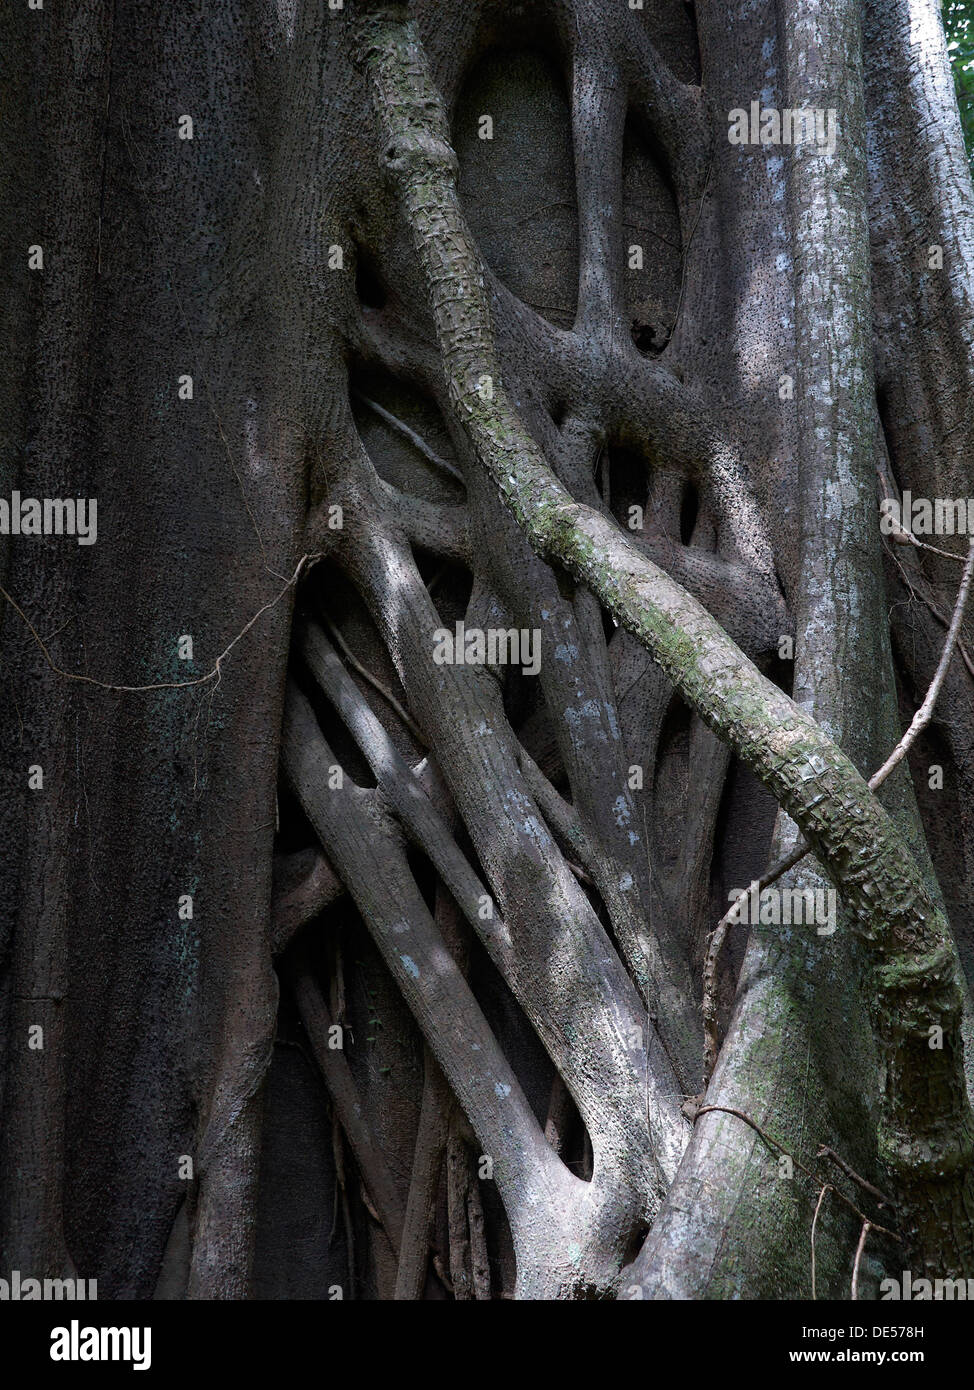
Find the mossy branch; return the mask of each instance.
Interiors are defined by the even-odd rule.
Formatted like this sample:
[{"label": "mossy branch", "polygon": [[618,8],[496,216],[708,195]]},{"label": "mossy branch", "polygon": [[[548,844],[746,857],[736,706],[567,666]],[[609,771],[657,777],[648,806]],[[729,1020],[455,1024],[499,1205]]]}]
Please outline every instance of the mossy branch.
[{"label": "mossy branch", "polygon": [[383,139],[382,160],[398,196],[425,279],[451,405],[474,454],[541,557],[569,569],[649,652],[690,705],[760,778],[802,831],[850,910],[856,928],[873,953],[871,996],[885,1074],[885,1102],[878,1140],[919,1257],[942,1273],[974,1273],[973,1171],[974,1125],[964,1082],[960,1003],[949,925],[929,894],[907,845],[855,766],[814,721],[759,672],[702,606],[635,547],[614,521],[573,499],[553,473],[506,392],[496,353],[483,267],[457,198],[457,166],[443,109],[415,29],[395,6],[377,5],[359,15],[358,47]]}]

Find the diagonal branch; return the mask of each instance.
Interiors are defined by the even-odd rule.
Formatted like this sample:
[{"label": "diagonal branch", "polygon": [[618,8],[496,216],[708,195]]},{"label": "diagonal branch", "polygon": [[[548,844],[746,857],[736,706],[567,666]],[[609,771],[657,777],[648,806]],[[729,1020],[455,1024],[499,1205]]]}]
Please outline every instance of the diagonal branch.
[{"label": "diagonal branch", "polygon": [[274,956],[282,954],[299,930],[327,907],[344,895],[345,889],[318,847],[275,858],[271,913],[271,945]]},{"label": "diagonal branch", "polygon": [[[881,767],[871,777],[868,784],[870,791],[877,791],[906,756],[919,735],[930,722],[936,702],[955,651],[974,573],[974,541],[971,542],[950,626],[937,669],[926,695],[911,724]],[[737,921],[740,910],[753,888],[748,885],[733,902],[712,933],[704,966],[703,981],[703,1004],[705,1039],[705,1079],[709,1080],[717,1060],[718,1043],[716,999],[717,991],[717,966],[729,927]],[[758,891],[762,891],[803,860],[812,847],[801,839],[796,846],[767,870],[757,882]]]},{"label": "diagonal branch", "polygon": [[333,1022],[323,995],[314,979],[306,958],[288,959],[280,967],[293,992],[309,1043],[368,1192],[393,1251],[397,1254],[401,1244],[403,1225],[403,1208],[392,1174],[364,1118],[356,1084],[342,1050],[333,1046],[329,1035]]},{"label": "diagonal branch", "polygon": [[[633,546],[619,528],[589,507],[576,503],[555,478],[504,389],[494,345],[482,267],[458,203],[454,156],[444,113],[415,30],[398,8],[369,6],[359,20],[359,59],[366,70],[384,143],[383,162],[394,185],[424,274],[453,411],[479,464],[485,469],[540,556],[560,562],[593,590],[619,621],[644,644],[683,695],[765,784],[801,829],[848,905],[856,928],[872,952],[876,1028],[885,1066],[885,1105],[880,1127],[880,1153],[891,1170],[921,1258],[949,1270],[974,1268],[974,1232],[955,1213],[974,1204],[974,1121],[966,1095],[954,948],[947,923],[931,896],[906,843],[851,761],[809,716],[759,673],[701,606]],[[938,1050],[928,1045],[935,1034],[944,1042]]]},{"label": "diagonal branch", "polygon": [[373,802],[359,798],[366,815],[351,814],[355,787],[333,785],[329,770],[338,765],[305,696],[292,683],[288,689],[282,740],[282,763],[288,780],[374,938],[389,969],[484,1149],[494,1160],[494,1175],[510,1222],[516,1250],[528,1263],[533,1246],[532,1233],[539,1223],[567,1225],[578,1201],[579,1184],[554,1154],[474,996],[445,945],[408,866],[403,852],[381,820],[367,813]]}]

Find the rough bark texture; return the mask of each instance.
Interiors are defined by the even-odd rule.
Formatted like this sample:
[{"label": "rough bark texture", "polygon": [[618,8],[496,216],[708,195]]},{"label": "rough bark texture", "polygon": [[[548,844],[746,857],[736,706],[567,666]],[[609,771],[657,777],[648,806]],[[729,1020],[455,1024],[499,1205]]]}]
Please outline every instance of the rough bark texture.
[{"label": "rough bark texture", "polygon": [[[971,490],[972,194],[937,8],[930,0],[647,0],[641,9],[577,0],[265,5],[262,0],[129,8],[92,0],[71,9],[11,10],[3,20],[4,320],[2,495],[98,497],[99,541],[0,536],[2,703],[0,1270],[97,1278],[102,1297],[806,1297],[816,1188],[731,1111],[741,1111],[811,1167],[822,1143],[895,1198],[897,1242],[868,1237],[857,1292],[870,1297],[885,1269],[974,1276],[973,1136],[960,1031],[974,955],[974,675],[969,618],[929,729],[876,799],[865,786],[922,698],[941,650],[961,565],[879,535],[876,492],[965,498]],[[718,983],[722,1051],[702,1103],[701,963],[728,898],[802,833],[815,852],[782,886],[839,889],[839,927],[736,927]],[[835,150],[731,144],[727,113],[762,106],[837,110]],[[538,630],[541,668],[435,663],[435,633],[466,628]],[[835,1201],[817,1219],[818,1295],[846,1297],[859,1224]]]}]

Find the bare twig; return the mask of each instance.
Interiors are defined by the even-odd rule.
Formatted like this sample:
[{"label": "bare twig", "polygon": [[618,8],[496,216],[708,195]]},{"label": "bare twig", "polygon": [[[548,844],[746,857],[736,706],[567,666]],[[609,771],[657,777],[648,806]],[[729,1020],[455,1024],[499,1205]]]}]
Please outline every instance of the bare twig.
[{"label": "bare twig", "polygon": [[870,780],[869,785],[872,790],[878,788],[906,755],[920,733],[929,723],[956,646],[974,575],[974,540],[971,540],[950,626],[938,666],[926,696],[904,736],[886,761]]},{"label": "bare twig", "polygon": [[321,622],[350,665],[382,698],[397,715],[418,745],[425,750],[429,747],[421,731],[407,711],[391,692],[356,658],[340,632],[324,613],[320,611]]},{"label": "bare twig", "polygon": [[835,1163],[849,1178],[875,1198],[880,1205],[892,1207],[892,1200],[880,1190],[859,1174],[838,1154],[827,1145],[821,1145],[817,1151],[817,1157],[826,1157]]},{"label": "bare twig", "polygon": [[[965,557],[943,549],[918,539],[912,530],[894,521],[889,536],[895,543],[929,551],[962,564],[965,563]],[[888,474],[886,469],[877,463],[876,469],[881,491],[881,500],[896,500],[897,489]]]},{"label": "bare twig", "polygon": [[[745,1113],[737,1109],[723,1106],[710,1105],[701,1107],[697,1110],[697,1118],[709,1112],[724,1113],[737,1117],[748,1125],[769,1145],[789,1157],[796,1167],[820,1186],[829,1186],[822,1177],[806,1165],[777,1140],[767,1133],[758,1123]],[[839,1188],[833,1187],[836,1196],[866,1224],[898,1241],[902,1239],[897,1233],[871,1220]]]},{"label": "bare twig", "polygon": [[816,1281],[816,1234],[817,1224],[824,1199],[828,1192],[834,1190],[830,1185],[826,1184],[821,1189],[816,1205],[811,1228],[811,1278],[812,1300],[817,1300]]},{"label": "bare twig", "polygon": [[[906,756],[920,734],[929,723],[957,644],[974,574],[974,539],[968,551],[951,621],[938,666],[925,697],[909,727],[887,759],[869,780],[869,790],[876,791]],[[709,1081],[716,1063],[718,1047],[716,994],[718,962],[729,927],[736,919],[739,911],[751,890],[749,886],[737,897],[712,932],[703,971],[704,1063],[705,1079]],[[773,865],[758,881],[758,891],[763,890],[796,865],[809,853],[810,845],[801,839],[792,851]]]},{"label": "bare twig", "polygon": [[864,1220],[862,1227],[855,1255],[852,1277],[851,1296],[852,1301],[858,1301],[858,1283],[860,1264],[867,1236],[872,1226],[869,1220]]},{"label": "bare twig", "polygon": [[[750,892],[750,886],[739,894],[712,932],[703,968],[704,1076],[705,1084],[709,1082],[716,1064],[719,1046],[717,1022],[717,972],[719,960],[730,925],[736,921],[740,908]],[[804,858],[809,846],[801,839],[795,849],[779,861],[758,880],[757,886],[759,893]]]},{"label": "bare twig", "polygon": [[109,683],[87,675],[66,671],[55,662],[43,640],[25,612],[6,590],[0,584],[0,595],[7,600],[24,622],[35,640],[52,672],[67,679],[109,691],[125,693],[141,693],[198,687],[220,677],[222,665],[233,649],[254,626],[263,614],[276,606],[289,590],[294,587],[306,567],[310,567],[322,556],[305,554],[298,563],[293,573],[276,596],[261,607],[221,653],[208,673],[198,678],[176,682],[161,682],[137,686]]},{"label": "bare twig", "polygon": [[451,463],[437,454],[418,433],[389,411],[370,398],[358,392],[351,393],[388,425],[409,441],[429,462],[464,486],[466,482],[461,472]]},{"label": "bare twig", "polygon": [[[949,629],[951,621],[931,599],[927,593],[922,591],[918,592],[899,557],[887,546],[887,552],[891,557],[899,570],[901,577],[911,596],[911,602],[922,602],[933,615],[943,628]],[[974,679],[974,662],[964,642],[958,637],[957,649],[971,678]]]}]

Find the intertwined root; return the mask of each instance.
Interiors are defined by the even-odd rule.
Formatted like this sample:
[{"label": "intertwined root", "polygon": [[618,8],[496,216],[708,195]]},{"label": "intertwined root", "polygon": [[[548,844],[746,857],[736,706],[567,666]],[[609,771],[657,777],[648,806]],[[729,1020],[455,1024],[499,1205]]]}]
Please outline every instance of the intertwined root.
[{"label": "intertwined root", "polygon": [[[358,592],[402,690],[382,690],[344,644],[339,652],[315,622],[300,623],[296,655],[343,723],[376,782],[369,789],[350,783],[299,685],[289,687],[283,746],[283,773],[368,929],[491,1164],[515,1244],[521,1293],[575,1293],[608,1288],[640,1231],[656,1217],[688,1136],[679,1101],[699,1088],[700,1025],[694,976],[729,745],[753,768],[809,836],[877,956],[880,1040],[887,1059],[887,1155],[908,1188],[924,1185],[915,1157],[925,1145],[967,1171],[969,1118],[955,1043],[942,1054],[936,1115],[916,1118],[918,1060],[912,1041],[934,1017],[956,1034],[960,1019],[948,933],[888,821],[846,759],[755,667],[789,630],[765,527],[736,452],[669,368],[640,354],[626,331],[620,233],[601,210],[621,204],[621,144],[629,104],[640,102],[674,179],[686,251],[706,184],[707,148],[699,93],[674,81],[641,36],[637,69],[612,48],[614,27],[576,25],[570,43],[580,251],[578,307],[572,330],[555,330],[487,273],[459,211],[450,136],[415,35],[394,10],[364,16],[359,50],[384,134],[383,157],[422,268],[436,338],[392,299],[363,314],[353,347],[368,368],[411,377],[438,406],[461,470],[384,406],[363,402],[434,467],[419,495],[379,478],[348,397],[335,412],[321,476],[328,498],[308,524],[312,545],[325,539],[324,510],[340,499],[343,523],[330,558]],[[534,1028],[578,1110],[592,1145],[590,1181],[574,1176],[551,1147],[417,882],[404,842],[421,850]],[[540,696],[519,711],[504,671],[433,661],[436,637],[457,602],[456,565],[469,574],[468,628],[538,631]],[[622,534],[595,480],[601,453],[621,441],[651,459],[665,437],[667,466],[646,479],[647,530]],[[699,505],[691,537],[674,527],[673,488],[695,487]],[[315,859],[308,876],[306,915],[334,894],[334,877]],[[670,680],[711,730],[695,716],[674,754]],[[673,776],[684,785],[682,822],[647,817],[647,801],[666,802]],[[422,1130],[410,1199],[429,1202],[430,1168]],[[377,1191],[387,1186],[363,1139],[352,1143]],[[904,978],[904,961],[923,947],[931,968]],[[915,1027],[896,1023],[905,989],[912,995]],[[382,1217],[391,1241],[402,1241],[401,1215]],[[603,609],[623,625],[607,641]],[[425,580],[421,556],[441,563]],[[413,765],[425,753],[433,779]]]}]

